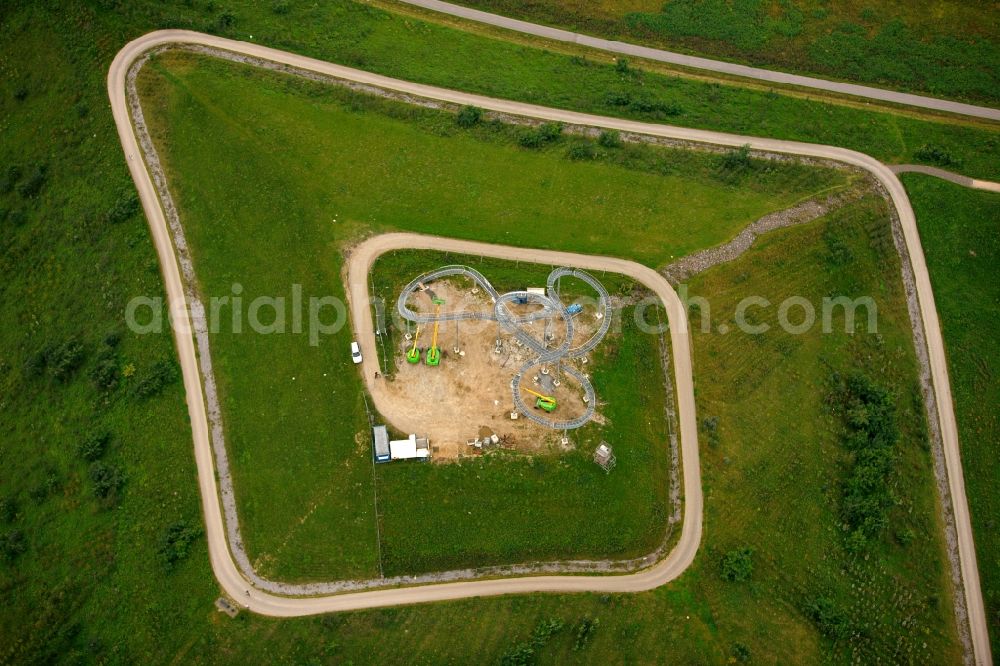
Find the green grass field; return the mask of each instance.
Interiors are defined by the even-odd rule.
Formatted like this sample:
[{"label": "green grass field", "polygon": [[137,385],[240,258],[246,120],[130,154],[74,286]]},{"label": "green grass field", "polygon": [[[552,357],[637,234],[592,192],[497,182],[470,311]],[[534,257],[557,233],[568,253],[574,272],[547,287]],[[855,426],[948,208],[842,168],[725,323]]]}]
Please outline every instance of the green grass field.
[{"label": "green grass field", "polygon": [[[845,174],[791,165],[763,165],[743,176],[733,176],[719,167],[720,157],[638,147],[610,149],[605,157],[573,162],[565,152],[582,140],[560,139],[539,150],[522,148],[515,139],[524,130],[491,123],[468,132],[458,129],[451,114],[415,109],[339,89],[257,73],[245,67],[181,54],[163,56],[140,76],[147,117],[172,180],[205,297],[231,294],[234,281],[242,284],[245,303],[259,295],[283,295],[300,283],[304,298],[331,293],[340,296],[341,253],[361,229],[413,231],[630,257],[658,266],[671,257],[723,241],[752,220],[814,193],[845,186]],[[357,376],[347,368],[348,329],[313,348],[307,335],[234,335],[227,320],[213,342],[246,544],[264,574],[283,580],[372,575],[377,569],[369,457],[355,455],[366,425]],[[638,555],[652,550],[661,538],[663,486],[654,494],[649,480],[628,485],[644,456],[639,451],[607,491],[609,498],[634,493],[622,506],[619,524],[588,525],[586,508],[599,501],[598,479],[583,454],[568,459],[568,466],[514,461],[444,468],[395,466],[380,472],[383,569],[388,573],[516,562],[529,558]],[[471,501],[435,502],[445,488],[455,489],[455,500],[475,492],[478,475],[495,490],[481,512],[508,517],[506,530],[483,527],[481,514],[464,512]],[[582,509],[560,527],[553,506],[516,498],[546,493],[554,486],[582,494],[565,503]],[[617,373],[624,391],[634,391],[651,377]],[[664,442],[662,427],[636,430],[637,437]],[[662,455],[650,455],[651,477],[664,476]],[[413,520],[407,506],[425,505],[426,522]],[[643,424],[649,419],[626,411],[620,417]],[[659,501],[640,510],[641,501],[659,495]],[[470,535],[456,544],[455,531]]]},{"label": "green grass field", "polygon": [[[243,614],[232,622],[211,607],[217,591],[202,538],[196,536],[185,551],[172,526],[198,527],[202,519],[182,388],[171,381],[156,396],[150,393],[175,350],[168,334],[137,337],[124,331],[119,345],[107,345],[108,332],[123,329],[122,311],[129,297],[161,291],[158,266],[142,216],[133,214],[134,192],[106,102],[106,67],[123,43],[151,29],[174,26],[214,31],[404,78],[551,105],[630,117],[657,118],[675,101],[682,113],[664,118],[677,124],[846,145],[887,160],[910,161],[925,143],[942,146],[965,173],[996,178],[996,131],[985,127],[952,126],[652,74],[618,75],[612,66],[490,40],[351,4],[193,3],[9,3],[0,7],[0,54],[8,75],[0,79],[0,177],[17,165],[31,186],[0,188],[0,399],[0,500],[0,536],[21,531],[26,549],[0,564],[0,661],[24,663],[246,660],[301,663],[388,660],[406,654],[417,663],[464,662],[473,654],[492,663],[511,648],[528,642],[539,624],[558,616],[568,626],[539,649],[540,660],[719,662],[743,653],[744,644],[759,661],[848,661],[812,625],[798,605],[755,588],[720,582],[716,555],[744,539],[707,528],[704,555],[683,578],[665,589],[637,596],[523,596],[280,621]],[[95,498],[90,466],[77,451],[78,445],[106,428],[113,435],[102,462],[123,469],[125,480],[109,500]],[[609,105],[606,93],[614,88],[648,93],[656,104]],[[111,351],[117,349],[118,389],[98,391]],[[572,650],[583,617],[601,620],[586,648]],[[706,499],[709,512],[723,513],[731,497],[717,490]],[[49,345],[62,351],[36,375],[33,369]],[[929,641],[936,663],[955,659],[937,642]],[[948,196],[965,206],[974,193],[956,189]],[[84,354],[76,362],[73,341],[82,343]],[[704,472],[718,472],[709,459]]]},{"label": "green grass field", "polygon": [[894,0],[875,5],[855,0],[824,1],[820,0],[602,0],[598,2],[539,0],[459,0],[462,4],[505,15],[593,34],[756,65],[941,96],[995,104],[999,100],[1000,36],[995,21],[985,20],[979,8],[962,0],[905,2]]},{"label": "green grass field", "polygon": [[997,522],[1000,506],[996,493],[1000,470],[997,459],[1000,454],[1000,427],[996,407],[1000,402],[1000,345],[996,333],[1000,312],[1000,293],[998,269],[1000,265],[1000,195],[971,192],[952,184],[916,174],[904,176],[904,180],[918,217],[920,233],[932,279],[937,307],[942,320],[953,397],[955,402],[967,494],[972,517],[982,589],[992,638],[994,654],[1000,654],[1000,544]]}]

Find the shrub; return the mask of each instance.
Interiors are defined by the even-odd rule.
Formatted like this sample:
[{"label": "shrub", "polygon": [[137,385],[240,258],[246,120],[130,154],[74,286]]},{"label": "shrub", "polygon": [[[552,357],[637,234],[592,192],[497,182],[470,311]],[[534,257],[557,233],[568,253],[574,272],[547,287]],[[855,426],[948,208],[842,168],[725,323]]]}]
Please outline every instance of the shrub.
[{"label": "shrub", "polygon": [[611,149],[620,147],[622,145],[621,134],[616,130],[607,130],[602,131],[598,139],[598,144],[603,147]]},{"label": "shrub", "polygon": [[544,142],[551,142],[557,140],[560,136],[563,130],[564,126],[562,123],[552,122],[547,122],[539,126],[537,130]]},{"label": "shrub", "polygon": [[17,515],[18,509],[17,499],[13,496],[8,496],[6,497],[0,498],[0,522],[9,523],[13,522]]},{"label": "shrub", "polygon": [[630,67],[628,59],[624,57],[616,58],[615,69],[618,73],[623,74],[628,74],[630,70]]},{"label": "shrub", "polygon": [[807,604],[807,614],[813,621],[822,634],[835,640],[845,638],[851,633],[847,617],[836,607],[833,601],[825,597],[819,597]]},{"label": "shrub", "polygon": [[701,425],[701,430],[707,437],[709,445],[713,447],[717,446],[720,443],[718,431],[719,417],[717,416],[703,418]]},{"label": "shrub", "polygon": [[477,124],[481,121],[484,112],[479,107],[471,106],[463,106],[459,111],[456,117],[456,121],[459,126],[465,128],[469,128]]},{"label": "shrub", "polygon": [[727,152],[723,157],[720,163],[721,169],[728,172],[743,172],[752,168],[752,159],[750,155],[750,146],[746,144],[735,150]]},{"label": "shrub", "polygon": [[166,360],[155,362],[150,369],[148,374],[135,385],[134,392],[137,397],[144,399],[152,397],[161,392],[164,387],[172,382],[176,379],[176,368],[172,361]]},{"label": "shrub", "polygon": [[51,376],[62,382],[68,381],[83,362],[85,351],[82,344],[74,340],[70,340],[48,349],[44,352],[43,361]]},{"label": "shrub", "polygon": [[158,554],[169,569],[187,557],[191,543],[202,534],[200,527],[190,525],[184,522],[178,522],[169,526],[161,536],[159,541]]},{"label": "shrub", "polygon": [[90,376],[95,385],[99,390],[106,391],[113,389],[117,384],[119,380],[119,370],[117,364],[114,359],[108,358],[104,358],[97,363],[90,371]]},{"label": "shrub", "polygon": [[29,93],[28,88],[24,85],[19,85],[14,92],[14,97],[17,101],[22,102],[26,99]]},{"label": "shrub", "polygon": [[555,142],[560,136],[564,126],[560,123],[545,123],[537,127],[523,131],[519,137],[519,143],[522,147],[529,148],[538,148],[548,143]]},{"label": "shrub", "polygon": [[721,575],[724,580],[730,582],[743,582],[749,580],[752,574],[753,567],[752,562],[753,549],[746,547],[730,551],[724,555],[721,561]]},{"label": "shrub", "polygon": [[113,496],[121,487],[125,481],[125,476],[123,471],[117,466],[106,463],[102,461],[97,461],[90,466],[89,473],[92,484],[92,489],[94,496],[100,499],[105,499]]},{"label": "shrub", "polygon": [[287,15],[290,11],[291,8],[288,2],[281,1],[273,4],[271,10],[273,14],[280,15]]},{"label": "shrub", "polygon": [[737,642],[732,645],[732,657],[731,662],[742,663],[746,663],[750,661],[751,657],[751,651],[749,647],[743,643]]},{"label": "shrub", "polygon": [[888,513],[894,502],[889,483],[894,461],[894,449],[899,437],[895,414],[895,405],[891,394],[862,373],[853,373],[843,381],[837,376],[838,384],[830,398],[839,408],[846,425],[842,441],[845,447],[853,453],[853,459],[849,473],[842,487],[842,516],[849,529],[847,545],[850,550],[857,552],[867,547],[869,541],[880,536],[888,525]]},{"label": "shrub", "polygon": [[570,146],[566,156],[573,160],[592,160],[597,157],[597,153],[596,149],[592,143],[588,141],[580,141],[582,142],[577,142]]},{"label": "shrub", "polygon": [[46,165],[36,165],[27,175],[22,181],[18,183],[16,188],[19,195],[23,198],[33,198],[37,196],[47,181],[47,174],[48,170]]},{"label": "shrub", "polygon": [[931,144],[925,144],[915,151],[914,156],[918,160],[942,166],[955,166],[960,164],[960,160],[955,159],[948,151],[939,146]]},{"label": "shrub", "polygon": [[520,643],[506,650],[500,658],[500,666],[529,666],[536,663],[536,656],[535,651],[531,644],[527,643]]},{"label": "shrub", "polygon": [[0,178],[0,194],[5,194],[11,192],[22,175],[20,167],[16,165],[9,165]]},{"label": "shrub", "polygon": [[591,619],[584,616],[577,625],[575,635],[575,639],[573,647],[573,651],[581,651],[587,647],[599,623],[597,618]]},{"label": "shrub", "polygon": [[77,453],[84,461],[93,462],[102,457],[108,446],[111,440],[111,433],[107,431],[97,431],[89,434],[80,441],[77,446]]},{"label": "shrub", "polygon": [[605,93],[604,100],[605,104],[611,106],[616,106],[620,107],[627,106],[632,102],[631,94],[626,91],[612,90]]},{"label": "shrub", "polygon": [[232,12],[226,11],[219,15],[216,21],[216,27],[220,30],[225,30],[233,27],[236,23],[236,17]]},{"label": "shrub", "polygon": [[13,561],[27,550],[27,540],[23,532],[18,529],[13,529],[0,536],[0,558],[9,563]]},{"label": "shrub", "polygon": [[854,256],[852,250],[838,232],[834,225],[830,224],[824,231],[823,238],[827,248],[827,262],[832,266],[839,266],[847,264],[854,260]]},{"label": "shrub", "polygon": [[22,209],[14,209],[8,213],[7,218],[8,223],[13,227],[21,227],[27,220],[27,213]]},{"label": "shrub", "polygon": [[125,221],[133,217],[140,207],[138,198],[135,193],[130,191],[122,194],[111,207],[104,213],[103,218],[104,221],[111,224],[117,224]]}]

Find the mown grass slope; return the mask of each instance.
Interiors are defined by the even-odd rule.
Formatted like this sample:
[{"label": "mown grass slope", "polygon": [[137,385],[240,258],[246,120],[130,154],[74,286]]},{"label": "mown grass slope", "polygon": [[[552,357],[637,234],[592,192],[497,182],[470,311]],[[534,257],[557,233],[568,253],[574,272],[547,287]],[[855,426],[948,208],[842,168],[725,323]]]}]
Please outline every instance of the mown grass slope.
[{"label": "mown grass slope", "polygon": [[955,403],[967,495],[971,512],[983,595],[995,654],[1000,653],[1000,545],[997,520],[1000,515],[1000,499],[997,494],[1000,429],[996,406],[1000,403],[1000,341],[996,335],[1000,311],[1000,195],[983,192],[972,192],[952,184],[913,173],[903,177],[916,211],[946,345],[953,399]]},{"label": "mown grass slope", "polygon": [[[314,296],[344,296],[340,283],[341,254],[361,231],[404,230],[629,257],[657,266],[674,256],[723,241],[752,220],[814,192],[842,187],[849,179],[842,173],[788,164],[753,163],[746,171],[727,170],[720,156],[624,146],[598,151],[593,141],[556,137],[533,149],[522,145],[527,129],[490,122],[462,131],[453,115],[365,97],[342,89],[256,72],[246,67],[183,54],[161,55],[141,76],[144,103],[186,227],[204,299],[231,295],[237,282],[245,304],[259,296],[290,296],[293,284],[301,285],[304,302]],[[377,570],[370,460],[357,452],[368,439],[359,381],[344,352],[351,338],[348,328],[313,347],[307,333],[266,335],[238,331],[226,313],[213,342],[245,540],[264,574],[281,579],[316,579],[371,575]],[[635,497],[650,498],[648,479],[630,488],[621,481],[634,475],[665,476],[661,446],[645,471],[637,453],[632,471],[623,472],[609,498],[628,490],[638,493],[621,508],[631,527],[594,524],[574,540],[572,525],[587,526],[587,508],[600,500],[595,486],[586,501],[534,505],[502,501],[525,492],[496,490],[493,514],[505,505],[512,521],[503,533],[480,528],[483,519],[434,497],[452,487],[475,488],[475,466],[448,469],[396,467],[378,473],[387,480],[382,503],[384,570],[392,573],[553,557],[637,555],[655,548],[663,532],[662,492],[641,510]],[[629,412],[624,396],[658,376],[654,363],[646,376],[618,372],[614,379],[627,382],[619,406],[622,421],[637,420],[636,440],[664,442],[663,430],[645,432],[648,415]],[[552,467],[553,480],[537,488],[583,489],[571,479],[595,477],[582,453],[569,468]],[[525,475],[525,462],[484,464],[484,488],[501,487],[505,476]],[[567,151],[582,144],[592,149],[587,160],[572,160]],[[425,507],[426,525],[408,518],[414,504]],[[530,486],[544,476],[539,463],[524,482]],[[577,515],[556,530],[560,510]],[[468,522],[469,545],[453,537]],[[651,355],[628,344],[633,359]],[[650,410],[662,415],[662,400],[652,400]]]},{"label": "mown grass slope", "polygon": [[995,21],[984,20],[978,8],[957,0],[942,2],[887,2],[876,5],[856,1],[786,0],[606,0],[599,2],[539,0],[464,0],[460,3],[504,15],[555,25],[594,35],[605,36],[766,67],[953,98],[996,104],[1000,61],[999,35]]}]

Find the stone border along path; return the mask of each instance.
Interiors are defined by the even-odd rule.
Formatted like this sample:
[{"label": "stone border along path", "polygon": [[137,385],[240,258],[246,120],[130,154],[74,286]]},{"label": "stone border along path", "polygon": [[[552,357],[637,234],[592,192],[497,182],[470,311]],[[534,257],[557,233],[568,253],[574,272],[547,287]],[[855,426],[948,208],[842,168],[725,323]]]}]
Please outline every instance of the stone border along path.
[{"label": "stone border along path", "polygon": [[[455,582],[375,590],[329,596],[285,597],[248,587],[229,550],[213,464],[209,427],[194,341],[189,328],[184,289],[167,222],[151,175],[144,164],[125,96],[127,74],[132,63],[152,48],[169,44],[195,44],[219,48],[364,84],[452,104],[477,106],[491,112],[730,147],[749,145],[751,149],[840,162],[870,172],[894,206],[900,242],[906,250],[904,284],[909,271],[918,312],[922,339],[914,340],[920,354],[926,354],[934,401],[927,401],[932,433],[940,432],[948,493],[940,497],[945,514],[952,511],[956,535],[955,548],[949,548],[956,588],[955,600],[960,636],[966,648],[966,660],[991,664],[990,646],[973,541],[943,339],[915,218],[904,188],[890,168],[866,154],[840,147],[738,135],[594,115],[472,94],[394,79],[258,45],[184,30],[162,30],[149,33],[125,45],[112,61],[108,76],[108,94],[122,146],[147,219],[160,262],[170,310],[181,318],[174,331],[187,396],[211,565],[222,588],[252,611],[274,616],[299,616],[326,612],[494,595],[541,592],[637,592],[656,588],[678,577],[693,560],[701,537],[703,512],[687,320],[677,295],[663,277],[651,269],[620,259],[488,245],[437,238],[435,247],[460,252],[571,265],[590,270],[612,270],[629,275],[652,289],[666,305],[671,331],[681,439],[685,505],[680,542],[664,560],[637,573],[615,576],[538,576]],[[361,320],[354,316],[360,342],[374,350],[371,318],[362,310]],[[366,288],[358,295],[367,300]],[[374,381],[366,371],[366,382]]]},{"label": "stone border along path", "polygon": [[438,0],[398,0],[402,3],[476,22],[555,41],[575,44],[603,51],[686,67],[774,83],[828,91],[835,93],[992,120],[1000,120],[1000,109],[975,105],[938,98],[868,86],[776,71],[658,49],[614,40],[610,40],[516,19]]}]

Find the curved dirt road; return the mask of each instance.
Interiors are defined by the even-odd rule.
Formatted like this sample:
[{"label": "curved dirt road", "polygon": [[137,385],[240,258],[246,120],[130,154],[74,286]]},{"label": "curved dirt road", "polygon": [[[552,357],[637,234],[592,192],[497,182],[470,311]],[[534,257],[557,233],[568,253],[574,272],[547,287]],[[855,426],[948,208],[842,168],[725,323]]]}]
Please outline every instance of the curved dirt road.
[{"label": "curved dirt road", "polygon": [[[126,76],[130,65],[150,48],[174,43],[202,45],[222,49],[336,77],[450,103],[475,105],[485,109],[513,115],[734,147],[749,144],[753,149],[834,160],[867,170],[886,188],[896,209],[911,262],[929,358],[957,534],[961,574],[976,660],[984,665],[992,662],[966,495],[942,334],[914,215],[904,189],[892,170],[868,155],[838,147],[743,136],[604,117],[498,99],[398,80],[248,43],[188,31],[166,30],[151,32],[129,43],[116,55],[108,74],[108,93],[121,142],[146,215],[156,247],[172,312],[187,312],[183,288],[165,217],[131,125],[125,93]],[[689,476],[700,474],[696,458],[688,460],[685,448],[697,440],[693,429],[694,417],[693,399],[679,400],[684,464],[686,502],[681,542],[666,560],[642,572],[617,577],[545,576],[450,583],[305,598],[282,597],[257,591],[246,596],[247,583],[238,570],[228,547],[216,482],[203,393],[192,335],[184,326],[174,328],[187,398],[212,568],[223,590],[256,612],[277,616],[293,616],[352,609],[511,593],[592,591],[623,592],[652,589],[677,576],[695,556],[701,531],[701,497],[688,482]],[[684,385],[677,385],[678,394],[684,397],[691,380],[690,354],[677,355],[674,360],[678,377],[684,376]],[[673,341],[687,339],[682,312],[670,321]],[[646,283],[649,269],[635,265],[643,271],[636,277]],[[675,317],[669,294],[665,293],[669,312]],[[625,266],[618,270],[627,274],[632,268]]]},{"label": "curved dirt road", "polygon": [[397,0],[402,3],[509,30],[556,41],[572,43],[613,53],[768,82],[828,91],[852,96],[993,120],[1000,120],[1000,109],[997,109],[868,86],[787,73],[674,52],[601,38],[511,18],[437,0]]}]

